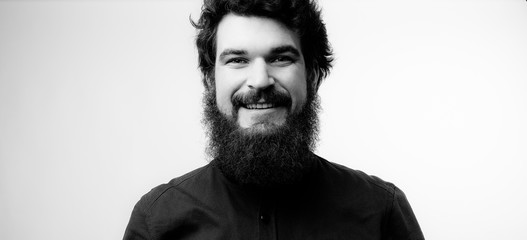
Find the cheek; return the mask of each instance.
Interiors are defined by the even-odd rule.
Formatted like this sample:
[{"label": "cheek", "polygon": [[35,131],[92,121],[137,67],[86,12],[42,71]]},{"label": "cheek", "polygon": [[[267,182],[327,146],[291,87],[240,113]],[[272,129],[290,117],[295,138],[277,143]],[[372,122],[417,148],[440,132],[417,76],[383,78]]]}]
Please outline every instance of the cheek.
[{"label": "cheek", "polygon": [[307,99],[307,84],[306,75],[304,71],[296,71],[291,73],[288,77],[284,78],[288,80],[283,82],[284,86],[290,94],[293,101],[293,105],[292,108],[293,112],[297,112],[301,110]]},{"label": "cheek", "polygon": [[228,116],[232,116],[232,111],[233,107],[232,105],[231,98],[238,88],[237,81],[234,80],[233,75],[224,70],[218,69],[215,72],[215,82],[216,100],[219,111]]}]

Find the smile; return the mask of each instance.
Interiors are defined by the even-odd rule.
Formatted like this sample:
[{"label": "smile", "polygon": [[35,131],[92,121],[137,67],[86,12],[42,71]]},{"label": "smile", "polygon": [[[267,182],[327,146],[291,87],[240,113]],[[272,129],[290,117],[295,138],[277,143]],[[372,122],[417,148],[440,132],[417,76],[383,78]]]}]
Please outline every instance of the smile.
[{"label": "smile", "polygon": [[266,109],[275,107],[275,105],[271,103],[259,103],[255,104],[247,104],[246,107],[248,109]]}]

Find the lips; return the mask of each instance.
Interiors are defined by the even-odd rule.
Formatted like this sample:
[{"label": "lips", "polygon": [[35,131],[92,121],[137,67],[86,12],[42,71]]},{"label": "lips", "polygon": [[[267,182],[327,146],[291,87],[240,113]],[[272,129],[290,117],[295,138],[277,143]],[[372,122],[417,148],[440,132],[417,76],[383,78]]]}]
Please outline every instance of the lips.
[{"label": "lips", "polygon": [[269,89],[258,91],[255,90],[244,93],[234,94],[232,98],[232,102],[233,106],[236,111],[242,107],[246,109],[255,110],[262,110],[283,107],[290,108],[292,103],[292,99],[287,92],[280,92],[273,88],[269,88]]},{"label": "lips", "polygon": [[267,109],[275,107],[275,104],[269,103],[258,103],[254,104],[247,104],[245,107],[248,109]]}]

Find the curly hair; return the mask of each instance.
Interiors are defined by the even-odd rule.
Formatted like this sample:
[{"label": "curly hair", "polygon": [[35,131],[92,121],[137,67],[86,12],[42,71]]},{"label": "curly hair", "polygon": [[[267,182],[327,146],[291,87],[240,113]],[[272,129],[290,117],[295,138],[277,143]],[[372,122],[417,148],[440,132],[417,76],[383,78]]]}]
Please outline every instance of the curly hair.
[{"label": "curly hair", "polygon": [[321,18],[321,12],[314,0],[205,0],[202,7],[201,16],[197,22],[191,21],[192,25],[198,30],[196,41],[199,57],[199,67],[203,75],[203,83],[207,90],[214,80],[214,72],[216,53],[216,35],[218,25],[224,16],[230,13],[242,16],[254,16],[270,18],[280,22],[290,29],[297,33],[300,39],[301,48],[306,65],[306,69],[308,76],[308,81],[314,81],[307,85],[313,87],[312,89],[318,89],[322,81],[329,73],[332,66],[331,64],[333,60],[332,51],[328,41],[325,25]]}]

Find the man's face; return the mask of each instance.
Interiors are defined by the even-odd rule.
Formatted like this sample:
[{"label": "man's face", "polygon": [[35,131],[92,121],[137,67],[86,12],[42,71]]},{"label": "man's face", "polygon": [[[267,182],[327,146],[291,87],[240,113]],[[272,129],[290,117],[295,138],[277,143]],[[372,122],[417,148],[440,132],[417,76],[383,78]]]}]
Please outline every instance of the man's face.
[{"label": "man's face", "polygon": [[259,17],[247,17],[228,14],[219,23],[216,34],[215,85],[204,93],[205,110],[204,115],[210,139],[208,149],[216,165],[226,177],[241,184],[266,187],[292,184],[301,180],[314,163],[312,152],[317,136],[317,115],[319,107],[316,93],[306,83],[306,70],[299,39],[297,34],[275,20]]},{"label": "man's face", "polygon": [[259,17],[250,17],[227,14],[218,25],[216,39],[215,84],[217,105],[220,112],[234,120],[241,128],[263,133],[284,125],[288,116],[299,112],[305,104],[307,97],[306,70],[299,39],[297,34],[275,20]]}]

